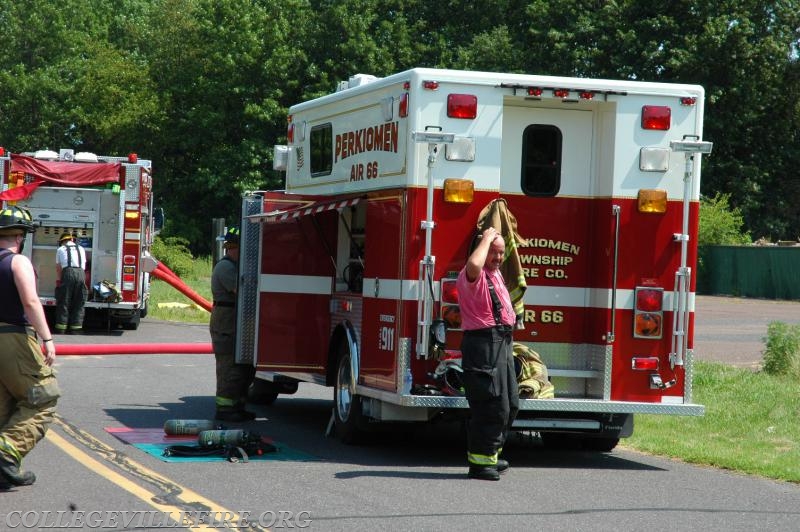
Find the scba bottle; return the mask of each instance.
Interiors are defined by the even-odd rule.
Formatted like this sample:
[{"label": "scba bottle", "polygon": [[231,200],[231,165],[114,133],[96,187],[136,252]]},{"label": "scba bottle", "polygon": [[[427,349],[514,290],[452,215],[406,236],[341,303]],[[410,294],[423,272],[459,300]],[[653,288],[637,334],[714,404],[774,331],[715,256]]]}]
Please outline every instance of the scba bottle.
[{"label": "scba bottle", "polygon": [[230,445],[242,445],[250,441],[250,434],[244,430],[238,429],[233,430],[206,430],[199,433],[198,438],[198,442],[200,446],[205,448],[222,447]]},{"label": "scba bottle", "polygon": [[172,419],[166,421],[164,424],[164,432],[168,435],[196,435],[203,431],[210,430],[215,428],[214,424],[212,420],[196,419]]}]

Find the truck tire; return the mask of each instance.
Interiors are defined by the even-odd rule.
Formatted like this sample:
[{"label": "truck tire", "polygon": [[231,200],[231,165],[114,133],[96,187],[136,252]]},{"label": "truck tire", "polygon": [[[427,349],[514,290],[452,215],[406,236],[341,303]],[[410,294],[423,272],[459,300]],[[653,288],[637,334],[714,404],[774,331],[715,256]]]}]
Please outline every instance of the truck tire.
[{"label": "truck tire", "polygon": [[273,404],[276,400],[279,394],[273,383],[259,379],[255,379],[248,389],[248,402],[255,404],[268,406]]},{"label": "truck tire", "polygon": [[352,377],[351,355],[348,348],[343,344],[339,350],[336,377],[334,385],[334,413],[335,433],[339,440],[347,444],[358,444],[364,440],[366,420],[362,412],[362,404],[361,397],[355,394]]}]

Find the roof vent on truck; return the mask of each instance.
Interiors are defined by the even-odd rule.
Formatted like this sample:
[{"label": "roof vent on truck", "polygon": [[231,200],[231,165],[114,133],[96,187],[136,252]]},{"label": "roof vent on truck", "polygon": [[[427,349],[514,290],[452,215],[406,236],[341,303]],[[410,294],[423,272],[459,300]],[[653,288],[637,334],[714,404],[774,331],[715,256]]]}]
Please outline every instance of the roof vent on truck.
[{"label": "roof vent on truck", "polygon": [[373,75],[363,74],[357,74],[350,77],[348,81],[340,81],[337,86],[336,92],[338,92],[351,88],[362,86],[373,82],[381,78],[379,78]]}]

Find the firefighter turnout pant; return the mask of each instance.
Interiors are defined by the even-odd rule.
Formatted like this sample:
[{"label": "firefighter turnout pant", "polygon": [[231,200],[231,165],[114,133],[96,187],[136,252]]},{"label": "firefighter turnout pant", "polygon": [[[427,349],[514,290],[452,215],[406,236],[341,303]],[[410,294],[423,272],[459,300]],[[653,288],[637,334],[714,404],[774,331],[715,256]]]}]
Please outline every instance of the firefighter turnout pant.
[{"label": "firefighter turnout pant", "polygon": [[85,282],[85,274],[82,268],[75,267],[67,267],[62,270],[61,284],[55,289],[56,301],[56,314],[55,331],[63,333],[69,329],[75,331],[81,331],[84,318],[84,308],[88,292]]},{"label": "firefighter turnout pant", "polygon": [[17,327],[24,332],[1,332],[13,326],[2,324],[0,328],[0,454],[19,465],[23,457],[31,451],[38,441],[42,439],[54,417],[56,404],[60,394],[54,370],[45,364],[41,349],[32,330],[25,331],[25,327]]},{"label": "firefighter turnout pant", "polygon": [[518,387],[514,366],[512,347],[512,334],[510,328],[498,326],[491,328],[469,331],[465,331],[461,345],[463,373],[462,377],[466,398],[469,404],[470,416],[467,432],[468,440],[468,461],[470,465],[489,466],[496,465],[508,432],[517,414],[519,406]]},{"label": "firefighter turnout pant", "polygon": [[248,389],[255,376],[255,368],[250,364],[237,364],[235,358],[235,307],[219,307],[215,306],[212,311],[210,322],[210,332],[216,363],[216,394],[215,403],[218,411],[227,411],[244,410]]}]

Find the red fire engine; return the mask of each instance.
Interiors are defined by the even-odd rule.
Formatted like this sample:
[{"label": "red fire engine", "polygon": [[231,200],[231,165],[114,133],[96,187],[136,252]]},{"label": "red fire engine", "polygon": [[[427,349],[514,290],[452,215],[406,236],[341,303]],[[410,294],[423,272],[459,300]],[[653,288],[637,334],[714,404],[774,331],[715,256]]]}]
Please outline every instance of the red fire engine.
[{"label": "red fire engine", "polygon": [[125,157],[110,157],[64,149],[59,152],[44,150],[23,154],[0,154],[0,177],[3,205],[13,204],[29,209],[38,228],[23,251],[31,260],[37,274],[39,295],[47,313],[51,314],[55,308],[56,263],[55,256],[60,235],[67,232],[77,235],[77,242],[85,248],[87,257],[86,278],[90,294],[85,306],[88,320],[95,314],[105,324],[119,325],[127,329],[136,329],[147,312],[149,293],[149,275],[142,259],[148,257],[155,231],[152,192],[151,161],[139,159],[135,153]]},{"label": "red fire engine", "polygon": [[464,414],[467,404],[457,385],[460,338],[455,278],[469,254],[482,210],[499,199],[518,225],[508,261],[515,260],[517,303],[525,327],[514,332],[514,341],[536,350],[546,365],[556,396],[550,399],[524,399],[514,429],[539,432],[545,443],[568,440],[593,450],[609,450],[633,432],[633,414],[703,415],[704,406],[692,402],[692,336],[701,154],[711,152],[711,144],[702,140],[704,92],[700,86],[426,69],[415,69],[380,79],[360,74],[341,84],[337,92],[290,108],[287,146],[276,146],[276,168],[286,171],[285,191],[250,194],[243,200],[238,357],[253,362],[272,394],[292,393],[302,381],[333,387],[336,434],[345,441],[355,440],[370,423],[382,421],[427,421],[445,414]]}]

